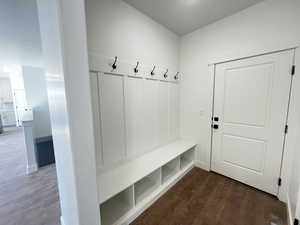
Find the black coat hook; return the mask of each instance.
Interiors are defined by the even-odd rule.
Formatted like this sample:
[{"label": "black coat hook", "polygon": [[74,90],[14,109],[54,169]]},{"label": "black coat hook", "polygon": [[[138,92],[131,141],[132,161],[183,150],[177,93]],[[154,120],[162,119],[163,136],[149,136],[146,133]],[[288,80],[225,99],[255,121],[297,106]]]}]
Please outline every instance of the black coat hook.
[{"label": "black coat hook", "polygon": [[118,60],[117,56],[115,56],[114,61],[112,65],[112,69],[115,70],[117,67],[116,62],[117,64],[117,58]]},{"label": "black coat hook", "polygon": [[154,76],[155,75],[154,71],[156,67],[155,64],[151,72],[151,76]]},{"label": "black coat hook", "polygon": [[167,70],[164,74],[164,75],[165,80],[168,76],[167,74],[168,72],[168,68]]},{"label": "black coat hook", "polygon": [[137,62],[136,67],[134,69],[134,73],[138,73],[139,69],[138,71],[139,62]]},{"label": "black coat hook", "polygon": [[174,80],[178,80],[179,76],[179,72],[178,71],[174,77]]}]

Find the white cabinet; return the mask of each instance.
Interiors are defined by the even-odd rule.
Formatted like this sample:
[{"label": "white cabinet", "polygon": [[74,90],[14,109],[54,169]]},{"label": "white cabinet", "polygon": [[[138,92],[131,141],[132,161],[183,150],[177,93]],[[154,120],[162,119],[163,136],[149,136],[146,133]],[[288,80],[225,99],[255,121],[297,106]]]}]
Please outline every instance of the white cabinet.
[{"label": "white cabinet", "polygon": [[125,127],[124,104],[124,78],[123,76],[107,74],[101,74],[98,78],[99,93],[100,101],[100,110],[102,141],[102,148],[103,159],[104,165],[109,165],[113,163],[117,162],[125,158],[126,154],[125,135]]}]

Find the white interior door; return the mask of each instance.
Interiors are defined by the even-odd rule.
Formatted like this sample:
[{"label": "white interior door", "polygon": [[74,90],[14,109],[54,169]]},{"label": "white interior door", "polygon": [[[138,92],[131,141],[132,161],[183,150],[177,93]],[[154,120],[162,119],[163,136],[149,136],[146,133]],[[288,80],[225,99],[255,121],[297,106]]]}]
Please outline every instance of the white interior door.
[{"label": "white interior door", "polygon": [[282,156],[288,105],[291,76],[291,69],[293,61],[293,51],[285,51],[277,53],[249,58],[215,65],[215,84],[214,117],[219,117],[212,123],[216,126],[213,130],[212,159],[212,170],[277,196],[278,192],[278,179],[280,175],[281,160]]}]

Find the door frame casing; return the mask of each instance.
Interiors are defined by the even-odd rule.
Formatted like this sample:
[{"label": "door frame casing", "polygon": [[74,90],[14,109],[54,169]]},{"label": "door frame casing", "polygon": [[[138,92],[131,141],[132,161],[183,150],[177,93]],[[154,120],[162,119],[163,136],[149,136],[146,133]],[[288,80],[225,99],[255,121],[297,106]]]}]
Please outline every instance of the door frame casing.
[{"label": "door frame casing", "polygon": [[[297,51],[299,52],[298,46],[295,47],[287,48],[286,49],[278,50],[250,55],[244,57],[229,59],[222,61],[217,61],[213,63],[208,64],[209,75],[212,80],[211,97],[211,119],[214,115],[215,93],[216,65],[229,62],[241,60],[260,56],[273,54],[286,51],[294,51],[294,65],[296,65],[295,56]],[[286,195],[288,187],[288,178],[290,174],[290,167],[288,163],[291,156],[292,149],[287,148],[287,142],[289,141],[288,134],[284,134],[283,153],[282,152],[280,176],[282,180],[281,186],[279,186],[278,193],[277,197],[283,202],[287,202],[287,197]],[[213,144],[212,146],[213,140],[213,129],[210,129],[209,154],[208,154],[209,162],[207,166],[207,170],[210,171],[212,170],[212,158]],[[288,103],[287,113],[287,117],[286,121],[289,122],[290,111],[291,103],[291,97],[293,89],[292,88],[293,82],[293,78],[291,74],[291,84]],[[295,140],[290,140],[293,141]]]}]

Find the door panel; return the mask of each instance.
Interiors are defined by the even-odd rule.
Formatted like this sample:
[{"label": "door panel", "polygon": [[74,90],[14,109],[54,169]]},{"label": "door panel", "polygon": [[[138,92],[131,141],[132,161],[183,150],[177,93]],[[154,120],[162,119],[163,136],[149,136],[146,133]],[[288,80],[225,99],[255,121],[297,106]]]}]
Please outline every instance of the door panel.
[{"label": "door panel", "polygon": [[215,72],[215,90],[214,115],[219,117],[219,121],[213,122],[220,127],[213,130],[212,161],[212,170],[262,190],[276,195],[278,191],[277,181],[279,177],[284,138],[284,131],[287,113],[291,76],[290,72],[293,60],[293,51],[285,51],[279,53],[271,54],[239,60],[216,65]]},{"label": "door panel", "polygon": [[223,140],[222,147],[223,145],[222,157],[225,163],[229,164],[229,165],[241,167],[245,169],[255,171],[259,173],[263,173],[266,150],[266,144],[264,141],[248,138],[240,137],[232,135],[224,135]]},{"label": "door panel", "polygon": [[[225,71],[224,101],[224,122],[231,123],[254,126],[262,127],[266,125],[266,118],[268,109],[269,95],[271,83],[270,82],[272,77],[271,74],[273,70],[273,65],[272,63],[266,64],[247,67],[240,68],[236,68],[229,69]],[[241,73],[244,76],[240,76]]]}]

